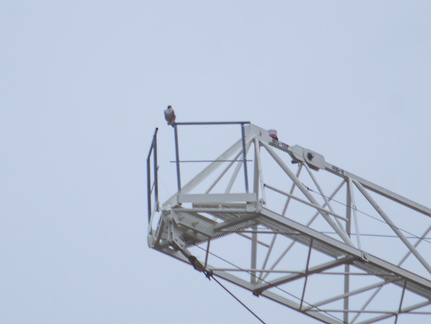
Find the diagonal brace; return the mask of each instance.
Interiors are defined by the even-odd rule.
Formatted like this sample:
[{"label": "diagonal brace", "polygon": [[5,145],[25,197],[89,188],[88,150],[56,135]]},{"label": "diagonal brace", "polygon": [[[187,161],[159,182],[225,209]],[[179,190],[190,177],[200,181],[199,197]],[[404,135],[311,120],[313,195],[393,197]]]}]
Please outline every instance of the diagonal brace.
[{"label": "diagonal brace", "polygon": [[300,279],[309,275],[321,272],[338,266],[344,264],[349,264],[353,262],[356,258],[355,256],[348,256],[339,259],[322,264],[318,266],[312,267],[307,271],[300,273],[293,274],[282,277],[260,285],[255,289],[253,290],[253,294],[260,295],[263,291],[285,283]]}]

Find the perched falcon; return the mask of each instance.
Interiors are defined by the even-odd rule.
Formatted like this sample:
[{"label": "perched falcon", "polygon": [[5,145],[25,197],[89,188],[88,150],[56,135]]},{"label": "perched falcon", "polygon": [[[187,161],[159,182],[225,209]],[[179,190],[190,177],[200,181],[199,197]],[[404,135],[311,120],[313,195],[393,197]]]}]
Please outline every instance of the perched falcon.
[{"label": "perched falcon", "polygon": [[174,126],[172,125],[176,123],[175,122],[176,116],[174,111],[171,105],[170,104],[164,112],[165,118],[168,124]]}]

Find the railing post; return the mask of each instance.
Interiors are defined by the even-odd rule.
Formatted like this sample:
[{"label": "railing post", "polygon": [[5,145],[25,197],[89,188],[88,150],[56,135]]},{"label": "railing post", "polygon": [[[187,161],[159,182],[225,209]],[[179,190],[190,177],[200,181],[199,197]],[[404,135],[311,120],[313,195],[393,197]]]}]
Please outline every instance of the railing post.
[{"label": "railing post", "polygon": [[241,123],[242,142],[243,157],[244,175],[245,183],[245,187],[246,193],[249,193],[248,174],[247,168],[246,153],[245,133],[245,130],[244,123]]},{"label": "railing post", "polygon": [[[154,133],[149,152],[147,158],[147,195],[148,217],[148,222],[152,221],[151,220],[152,208],[152,202],[151,197],[152,199],[153,184],[154,186],[155,196],[155,203],[158,212],[158,178],[157,174],[158,170],[157,151],[157,136],[158,128],[156,128]],[[154,185],[151,180],[151,156],[153,153],[154,169]]]},{"label": "railing post", "polygon": [[158,171],[157,146],[157,134],[158,128],[156,128],[154,136],[154,197],[156,211],[159,211],[159,207],[158,190]]},{"label": "railing post", "polygon": [[175,136],[175,146],[176,162],[177,180],[178,193],[180,193],[181,189],[181,185],[180,168],[179,149],[178,132],[178,128],[176,124],[173,124]]}]

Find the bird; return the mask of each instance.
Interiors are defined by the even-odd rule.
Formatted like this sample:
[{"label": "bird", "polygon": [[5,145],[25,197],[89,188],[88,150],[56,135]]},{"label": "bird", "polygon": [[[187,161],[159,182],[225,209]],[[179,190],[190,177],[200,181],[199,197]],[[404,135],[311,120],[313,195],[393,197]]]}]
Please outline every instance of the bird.
[{"label": "bird", "polygon": [[172,126],[173,128],[175,123],[176,117],[175,112],[170,104],[164,111],[165,118],[167,122],[167,124]]}]

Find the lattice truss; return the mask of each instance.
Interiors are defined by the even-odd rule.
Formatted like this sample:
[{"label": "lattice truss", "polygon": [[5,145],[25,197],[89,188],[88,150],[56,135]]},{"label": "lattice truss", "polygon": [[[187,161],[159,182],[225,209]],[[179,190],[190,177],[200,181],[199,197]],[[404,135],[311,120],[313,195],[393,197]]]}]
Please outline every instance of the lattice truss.
[{"label": "lattice truss", "polygon": [[[269,136],[267,131],[251,124],[244,126],[244,136],[205,168],[164,204],[161,209],[155,208],[150,214],[148,240],[150,247],[189,263],[182,250],[190,251],[207,270],[211,270],[214,275],[249,290],[255,295],[265,297],[326,323],[429,323],[431,319],[431,268],[427,260],[431,254],[431,210],[326,162],[322,155],[296,145],[290,146]],[[247,166],[244,173],[244,157],[243,146],[246,150]]]}]

